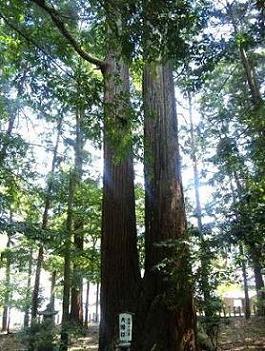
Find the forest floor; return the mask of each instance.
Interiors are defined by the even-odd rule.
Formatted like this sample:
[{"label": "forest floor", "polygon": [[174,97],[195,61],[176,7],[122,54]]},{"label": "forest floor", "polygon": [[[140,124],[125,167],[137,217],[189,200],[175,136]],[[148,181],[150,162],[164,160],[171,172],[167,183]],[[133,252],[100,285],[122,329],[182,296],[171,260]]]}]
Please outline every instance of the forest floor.
[{"label": "forest floor", "polygon": [[233,318],[230,323],[226,325],[222,325],[220,332],[218,343],[219,345],[218,351],[243,351],[248,350],[261,351],[265,351],[265,318],[252,317],[248,322],[242,317],[237,318]]},{"label": "forest floor", "polygon": [[[245,351],[249,350],[254,351],[265,351],[265,318],[253,318],[249,321],[246,321],[242,318],[233,318],[230,323],[222,326],[220,332],[218,346],[218,351]],[[98,326],[90,326],[88,330],[87,336],[78,338],[78,339],[72,341],[70,346],[69,351],[93,351],[97,350],[98,334]],[[16,334],[0,334],[0,351],[25,351],[28,349],[19,343]]]}]

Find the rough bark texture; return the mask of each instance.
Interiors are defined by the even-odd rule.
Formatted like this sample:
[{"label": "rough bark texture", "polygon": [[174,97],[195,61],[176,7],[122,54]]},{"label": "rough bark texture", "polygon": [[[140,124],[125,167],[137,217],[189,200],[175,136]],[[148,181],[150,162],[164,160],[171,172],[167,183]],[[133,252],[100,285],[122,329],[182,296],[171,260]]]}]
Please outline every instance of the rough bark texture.
[{"label": "rough bark texture", "polygon": [[[51,179],[48,181],[48,185],[45,199],[43,216],[42,217],[42,229],[47,229],[48,223],[48,214],[50,207],[51,200],[52,182],[52,178],[54,174],[55,170],[59,141],[62,126],[62,122],[63,118],[60,117],[57,128],[57,137],[55,145],[53,154],[52,165],[50,175]],[[44,255],[44,248],[41,244],[38,251],[38,253],[35,276],[34,285],[32,296],[31,323],[35,322],[37,317],[37,313],[39,301],[38,297],[39,295],[40,279],[41,275],[41,271]]]},{"label": "rough bark texture", "polygon": [[[142,299],[140,317],[138,321],[134,350],[148,351],[152,350],[161,351],[173,351],[196,350],[195,332],[196,324],[192,295],[191,285],[189,281],[190,269],[188,262],[188,250],[181,244],[171,247],[162,245],[163,243],[179,241],[183,236],[186,226],[184,203],[180,171],[177,120],[175,105],[174,86],[171,64],[150,63],[145,65],[144,74],[144,84],[143,88],[144,96],[145,130],[145,176],[146,198],[146,232],[144,292]],[[161,262],[165,263],[165,270],[156,268]],[[178,245],[182,250],[178,250]]]},{"label": "rough bark texture", "polygon": [[120,57],[120,51],[113,45],[108,54],[106,71],[104,75],[105,80],[104,113],[104,164],[103,187],[103,213],[101,251],[101,314],[99,351],[114,350],[118,335],[118,314],[125,311],[134,311],[140,277],[136,241],[136,230],[134,184],[132,148],[130,140],[129,121],[129,76],[127,67]]}]

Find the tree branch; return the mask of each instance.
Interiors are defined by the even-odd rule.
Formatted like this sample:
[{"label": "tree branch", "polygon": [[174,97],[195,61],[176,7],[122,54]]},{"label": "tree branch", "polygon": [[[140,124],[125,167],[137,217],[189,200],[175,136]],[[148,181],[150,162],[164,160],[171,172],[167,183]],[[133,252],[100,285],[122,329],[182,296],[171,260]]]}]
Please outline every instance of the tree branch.
[{"label": "tree branch", "polygon": [[58,64],[55,59],[54,57],[53,57],[46,51],[40,46],[31,38],[24,33],[17,27],[12,23],[0,12],[0,18],[2,18],[7,25],[14,31],[18,33],[24,40],[35,47],[52,61],[52,64],[57,67],[68,76],[72,79],[74,79],[74,76],[72,75]]},{"label": "tree branch", "polygon": [[81,57],[85,60],[98,67],[103,71],[104,71],[106,64],[104,61],[94,57],[85,51],[76,40],[66,27],[65,23],[61,20],[61,16],[59,12],[55,9],[52,7],[47,5],[45,1],[46,0],[30,0],[44,10],[47,14],[48,13],[52,20],[55,25],[68,42],[74,49],[79,55]]}]

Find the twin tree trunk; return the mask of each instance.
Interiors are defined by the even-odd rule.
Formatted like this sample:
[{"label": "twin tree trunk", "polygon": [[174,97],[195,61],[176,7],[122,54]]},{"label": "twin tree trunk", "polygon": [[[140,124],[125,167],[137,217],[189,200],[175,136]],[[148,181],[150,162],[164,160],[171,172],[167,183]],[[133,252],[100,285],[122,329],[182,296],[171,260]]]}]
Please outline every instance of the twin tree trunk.
[{"label": "twin tree trunk", "polygon": [[104,73],[105,86],[104,101],[104,156],[102,229],[101,250],[101,315],[99,349],[101,351],[114,350],[118,340],[118,314],[125,311],[134,312],[136,300],[138,293],[140,277],[136,239],[136,229],[134,183],[133,159],[129,116],[130,112],[129,101],[129,77],[128,68],[120,57],[120,50],[113,45],[108,54],[106,69]]},{"label": "twin tree trunk", "polygon": [[169,62],[165,64],[149,63],[145,64],[143,85],[145,124],[145,171],[146,205],[145,270],[143,294],[138,320],[134,350],[148,351],[152,350],[161,351],[172,351],[197,350],[195,334],[196,326],[196,320],[193,306],[191,277],[189,263],[188,251],[182,241],[186,227],[186,220],[180,170],[180,164],[177,120],[175,104],[174,85],[171,65]]},{"label": "twin tree trunk", "polygon": [[[135,350],[177,351],[196,350],[195,335],[195,317],[193,306],[187,248],[180,244],[181,248],[176,255],[176,247],[158,247],[155,243],[162,244],[166,240],[178,240],[182,238],[186,227],[184,205],[180,173],[173,77],[170,64],[152,66],[147,65],[145,69],[145,78],[144,95],[146,119],[145,124],[145,140],[146,219],[146,262],[143,295],[140,299],[142,311],[136,318],[141,321],[141,330],[137,329]],[[128,67],[122,59],[120,38],[118,31],[122,30],[117,1],[104,1],[107,18],[108,55],[105,62],[101,62],[83,51],[68,32],[54,9],[47,6],[44,1],[33,1],[48,12],[57,27],[70,42],[77,52],[88,61],[101,67],[104,78],[105,89],[104,98],[104,163],[103,186],[103,210],[101,256],[101,317],[99,347],[100,351],[114,350],[118,340],[118,314],[125,311],[134,312],[140,289],[140,276],[136,240],[136,230],[132,142],[130,130],[129,85]],[[167,260],[166,265],[169,271],[163,272],[154,269],[163,260]],[[68,313],[69,303],[64,305],[64,315]],[[69,261],[65,262],[65,270],[69,265]]]}]

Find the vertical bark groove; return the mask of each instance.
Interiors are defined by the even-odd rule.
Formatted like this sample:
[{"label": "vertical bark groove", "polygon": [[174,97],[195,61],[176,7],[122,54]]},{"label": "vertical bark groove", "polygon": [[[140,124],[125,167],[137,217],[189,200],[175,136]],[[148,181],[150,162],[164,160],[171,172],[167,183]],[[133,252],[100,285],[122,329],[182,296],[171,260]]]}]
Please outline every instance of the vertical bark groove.
[{"label": "vertical bark groove", "polygon": [[130,142],[125,146],[126,150],[123,155],[119,155],[118,149],[123,137],[128,137],[129,129],[129,77],[128,68],[121,58],[119,50],[111,48],[107,58],[107,66],[105,74],[105,91],[104,104],[105,108],[104,141],[104,164],[103,187],[103,209],[101,251],[101,314],[99,351],[114,350],[118,335],[118,314],[125,311],[134,312],[140,277],[136,240],[136,223],[135,212],[134,181],[132,147]]},{"label": "vertical bark groove", "polygon": [[[146,233],[144,290],[139,314],[140,316],[137,322],[137,335],[134,350],[148,351],[152,350],[165,351],[197,350],[195,336],[196,323],[192,295],[192,289],[189,280],[190,268],[188,264],[188,252],[184,245],[181,252],[176,251],[186,228],[186,221],[180,169],[180,163],[177,120],[175,104],[174,85],[171,65],[169,62],[164,64],[152,63],[145,63],[143,86],[145,122],[145,177],[146,199]],[[157,266],[162,262],[166,263],[166,271],[158,270]],[[174,243],[173,247],[166,245],[170,242]]]}]

